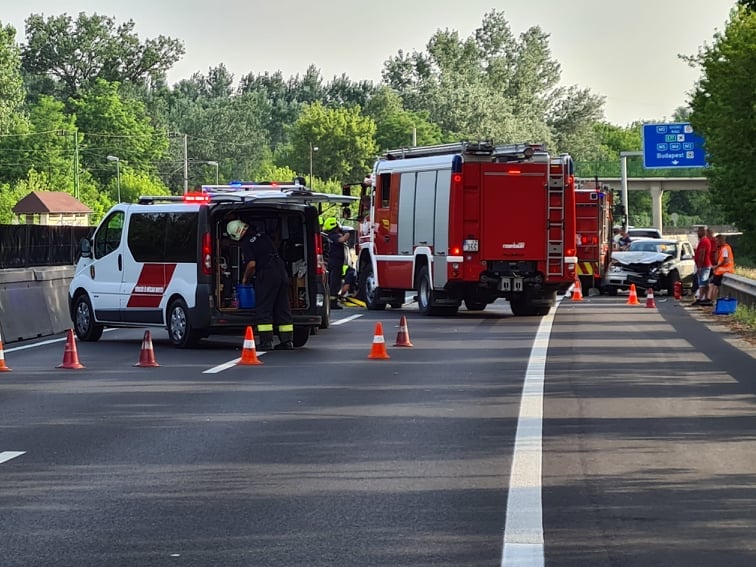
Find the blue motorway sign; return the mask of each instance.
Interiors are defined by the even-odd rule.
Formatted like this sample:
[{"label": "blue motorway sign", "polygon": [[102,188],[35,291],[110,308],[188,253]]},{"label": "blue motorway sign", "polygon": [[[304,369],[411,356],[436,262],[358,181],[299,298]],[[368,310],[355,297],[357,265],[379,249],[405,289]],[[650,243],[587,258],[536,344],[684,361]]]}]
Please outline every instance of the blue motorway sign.
[{"label": "blue motorway sign", "polygon": [[644,124],[643,129],[643,151],[644,167],[650,169],[659,168],[706,167],[706,157],[703,145],[703,139],[694,133],[689,123],[673,123],[671,124]]}]

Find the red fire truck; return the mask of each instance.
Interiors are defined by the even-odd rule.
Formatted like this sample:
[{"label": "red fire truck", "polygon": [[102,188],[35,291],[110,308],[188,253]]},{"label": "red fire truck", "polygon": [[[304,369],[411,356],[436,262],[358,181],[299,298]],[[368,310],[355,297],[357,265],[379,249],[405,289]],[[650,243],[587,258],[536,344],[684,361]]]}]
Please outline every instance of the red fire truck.
[{"label": "red fire truck", "polygon": [[369,183],[363,183],[360,217],[363,229],[358,260],[358,286],[360,296],[372,310],[402,306],[407,292],[415,291],[420,312],[424,314],[454,314],[463,301],[468,310],[481,310],[498,298],[507,298],[515,315],[544,315],[555,302],[557,292],[566,290],[576,279],[576,242],[573,162],[568,155],[551,156],[541,145],[497,145],[487,142],[464,142],[389,151],[376,161]]},{"label": "red fire truck", "polygon": [[578,262],[577,271],[583,290],[595,289],[600,292],[601,283],[610,263],[612,247],[613,195],[608,188],[602,188],[597,182],[592,184],[586,184],[575,190],[576,212],[577,249]]}]

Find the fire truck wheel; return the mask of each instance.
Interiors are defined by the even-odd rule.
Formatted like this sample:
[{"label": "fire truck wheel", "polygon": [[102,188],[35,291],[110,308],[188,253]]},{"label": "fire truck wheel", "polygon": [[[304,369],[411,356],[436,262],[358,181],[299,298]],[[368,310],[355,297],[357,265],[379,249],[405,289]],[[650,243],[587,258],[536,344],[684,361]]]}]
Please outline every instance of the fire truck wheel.
[{"label": "fire truck wheel", "polygon": [[358,285],[359,291],[358,298],[363,299],[366,305],[368,310],[384,310],[386,307],[386,303],[377,301],[379,294],[379,290],[376,284],[376,280],[373,273],[372,267],[369,263],[362,271],[361,269]]},{"label": "fire truck wheel", "polygon": [[421,314],[426,315],[434,314],[433,303],[435,299],[435,294],[432,288],[429,273],[427,266],[423,266],[418,273],[417,280],[417,298],[418,308]]},{"label": "fire truck wheel", "polygon": [[464,301],[466,309],[470,311],[481,311],[485,309],[487,305],[487,303],[480,301],[471,300],[465,299]]}]

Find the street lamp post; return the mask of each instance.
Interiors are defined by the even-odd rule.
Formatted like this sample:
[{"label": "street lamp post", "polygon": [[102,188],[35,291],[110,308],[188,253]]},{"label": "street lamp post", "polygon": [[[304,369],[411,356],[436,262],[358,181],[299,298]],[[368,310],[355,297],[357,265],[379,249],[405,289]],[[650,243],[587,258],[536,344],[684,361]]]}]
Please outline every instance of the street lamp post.
[{"label": "street lamp post", "polygon": [[219,163],[216,161],[205,161],[204,163],[215,167],[216,179],[216,185],[219,185]]},{"label": "street lamp post", "polygon": [[317,146],[313,146],[311,142],[309,145],[309,187],[312,188],[313,166],[313,153],[318,151],[319,148]]},{"label": "street lamp post", "polygon": [[116,163],[117,183],[117,197],[119,204],[121,201],[120,178],[120,160],[117,156],[109,155],[105,158],[109,161],[113,161]]}]

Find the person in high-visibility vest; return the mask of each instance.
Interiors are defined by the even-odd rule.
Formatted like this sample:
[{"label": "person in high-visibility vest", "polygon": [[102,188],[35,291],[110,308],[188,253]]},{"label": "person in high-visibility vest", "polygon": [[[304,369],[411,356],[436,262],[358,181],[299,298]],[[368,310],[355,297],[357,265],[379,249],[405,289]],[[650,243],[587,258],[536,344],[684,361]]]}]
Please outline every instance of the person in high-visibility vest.
[{"label": "person in high-visibility vest", "polygon": [[725,274],[734,272],[734,255],[731,247],[726,241],[726,237],[722,234],[716,235],[717,249],[717,262],[713,269],[713,276],[709,290],[708,301],[702,303],[702,305],[712,305],[717,298],[722,281]]}]

